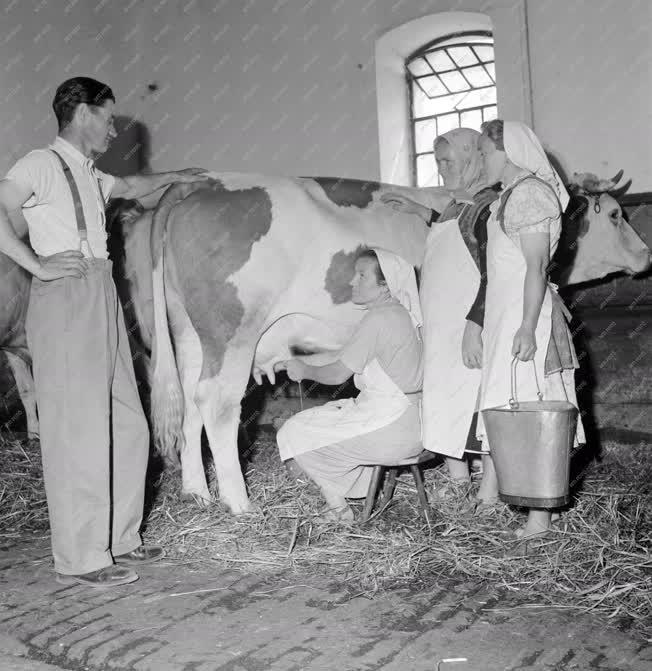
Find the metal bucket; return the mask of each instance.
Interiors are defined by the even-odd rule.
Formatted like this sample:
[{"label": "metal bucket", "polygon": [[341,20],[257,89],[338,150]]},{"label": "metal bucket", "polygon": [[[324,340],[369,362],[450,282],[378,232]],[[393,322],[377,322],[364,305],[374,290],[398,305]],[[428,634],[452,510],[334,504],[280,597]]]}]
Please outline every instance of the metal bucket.
[{"label": "metal bucket", "polygon": [[511,389],[512,393],[507,405],[481,410],[492,458],[497,475],[500,498],[510,504],[533,508],[553,508],[565,505],[569,499],[570,456],[576,430],[578,408],[568,401],[543,401],[535,371],[539,401],[518,402],[516,395],[516,366],[518,359],[512,361]]}]

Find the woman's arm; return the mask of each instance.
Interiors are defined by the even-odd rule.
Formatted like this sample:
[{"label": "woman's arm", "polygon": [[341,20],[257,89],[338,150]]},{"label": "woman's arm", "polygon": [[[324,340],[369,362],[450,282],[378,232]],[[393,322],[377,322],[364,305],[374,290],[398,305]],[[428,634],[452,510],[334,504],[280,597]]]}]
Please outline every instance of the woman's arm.
[{"label": "woman's arm", "polygon": [[435,210],[427,207],[397,192],[386,192],[381,195],[380,201],[398,212],[415,215],[422,219],[425,224],[430,227],[440,214]]},{"label": "woman's arm", "polygon": [[537,348],[535,333],[541,309],[547,286],[548,279],[546,269],[549,263],[549,233],[520,233],[521,248],[525,258],[527,268],[524,283],[523,314],[521,325],[514,338],[512,353],[522,361],[526,361],[533,358]]},{"label": "woman's arm", "polygon": [[480,282],[476,296],[472,305],[466,317],[466,319],[475,323],[482,329],[484,324],[484,318],[487,284],[487,259],[486,255],[487,239],[487,222],[490,215],[490,210],[488,204],[478,215],[476,223],[473,231],[477,241],[478,248],[478,263],[480,274]]},{"label": "woman's arm", "polygon": [[313,366],[305,363],[297,359],[291,359],[280,363],[275,366],[275,370],[286,370],[288,377],[294,381],[299,382],[303,379],[309,379],[325,385],[341,385],[353,375],[353,372],[343,363],[339,360],[335,362],[322,366]]}]

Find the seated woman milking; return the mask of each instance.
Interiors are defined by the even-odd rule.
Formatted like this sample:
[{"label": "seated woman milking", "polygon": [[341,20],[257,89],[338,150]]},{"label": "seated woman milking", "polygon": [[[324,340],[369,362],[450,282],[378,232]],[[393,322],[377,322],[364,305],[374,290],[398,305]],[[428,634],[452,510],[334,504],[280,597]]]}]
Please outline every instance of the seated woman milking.
[{"label": "seated woman milking", "polygon": [[421,315],[414,268],[400,257],[383,249],[371,249],[360,252],[355,263],[355,273],[352,282],[352,302],[364,308],[366,312],[348,343],[340,350],[338,360],[325,366],[311,366],[295,358],[276,365],[278,370],[286,370],[290,379],[297,381],[308,379],[327,385],[340,385],[352,376],[360,394],[355,398],[333,401],[294,415],[278,430],[277,441],[282,461],[294,459],[306,475],[318,485],[328,505],[321,520],[351,522],[354,516],[346,498],[364,498],[370,483],[372,466],[376,464],[390,464],[418,455],[422,449],[419,405],[423,378],[422,346],[420,335]]}]

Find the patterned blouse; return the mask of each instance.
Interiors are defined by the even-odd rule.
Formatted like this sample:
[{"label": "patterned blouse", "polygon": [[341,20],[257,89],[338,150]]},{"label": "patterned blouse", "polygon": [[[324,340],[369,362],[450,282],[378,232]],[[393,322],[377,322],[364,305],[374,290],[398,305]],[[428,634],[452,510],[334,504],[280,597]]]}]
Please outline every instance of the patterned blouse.
[{"label": "patterned blouse", "polygon": [[520,177],[513,183],[503,190],[498,201],[491,205],[492,212],[497,209],[497,218],[504,232],[517,246],[521,249],[520,233],[550,233],[550,250],[551,256],[556,248],[561,230],[561,209],[559,201],[554,191],[546,182],[532,175],[524,177]]}]

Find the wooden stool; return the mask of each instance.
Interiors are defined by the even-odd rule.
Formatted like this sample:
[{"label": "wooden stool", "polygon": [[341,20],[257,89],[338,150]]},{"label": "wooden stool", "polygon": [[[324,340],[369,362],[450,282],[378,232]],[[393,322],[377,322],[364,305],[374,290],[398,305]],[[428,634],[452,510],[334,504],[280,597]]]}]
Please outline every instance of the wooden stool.
[{"label": "wooden stool", "polygon": [[371,515],[377,494],[385,472],[388,471],[386,481],[384,485],[380,503],[381,509],[387,505],[392,498],[394,492],[398,470],[404,467],[409,467],[415,481],[421,511],[425,518],[428,519],[428,502],[424,486],[420,465],[436,458],[436,454],[424,449],[419,455],[390,465],[381,464],[373,466],[373,471],[360,522],[365,523]]}]

